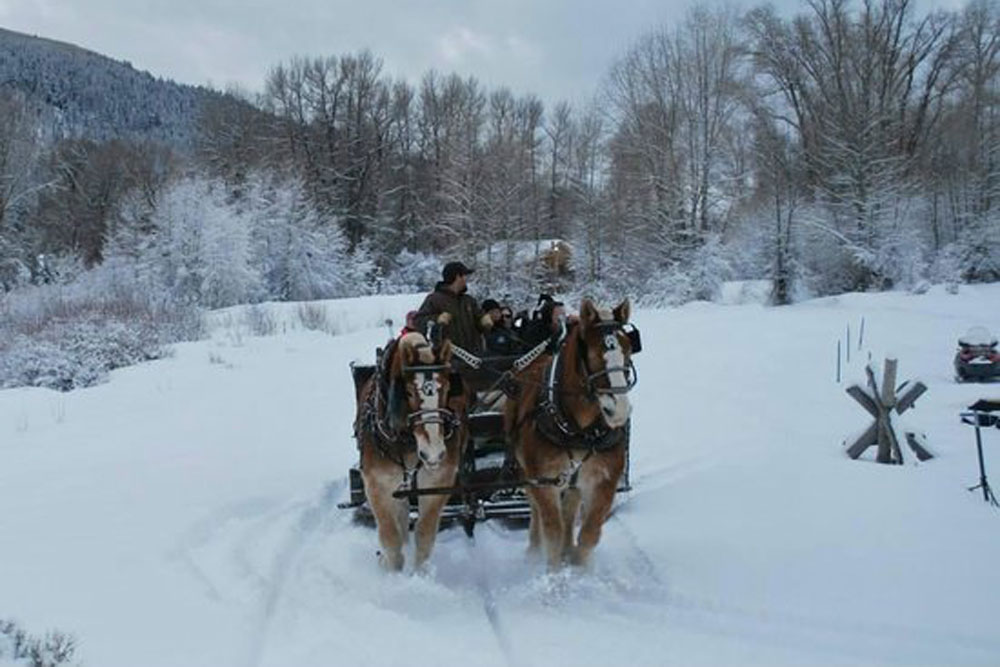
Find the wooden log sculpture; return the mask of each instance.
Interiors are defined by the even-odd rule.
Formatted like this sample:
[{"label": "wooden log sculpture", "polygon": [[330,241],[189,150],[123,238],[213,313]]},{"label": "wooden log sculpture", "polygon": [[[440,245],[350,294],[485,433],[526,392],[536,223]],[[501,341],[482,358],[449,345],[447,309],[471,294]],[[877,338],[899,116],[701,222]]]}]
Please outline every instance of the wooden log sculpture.
[{"label": "wooden log sculpture", "polygon": [[[849,458],[856,459],[870,446],[877,445],[876,462],[902,464],[903,460],[901,448],[891,420],[891,414],[894,410],[898,416],[913,406],[916,400],[928,389],[922,382],[905,383],[896,389],[897,359],[885,359],[883,370],[883,377],[880,391],[870,364],[865,367],[868,385],[867,389],[855,384],[847,388],[846,392],[860,404],[876,421],[852,444],[846,449]],[[906,433],[906,442],[921,462],[932,458],[933,454],[925,448],[916,434]],[[898,390],[903,392],[897,395]]]}]

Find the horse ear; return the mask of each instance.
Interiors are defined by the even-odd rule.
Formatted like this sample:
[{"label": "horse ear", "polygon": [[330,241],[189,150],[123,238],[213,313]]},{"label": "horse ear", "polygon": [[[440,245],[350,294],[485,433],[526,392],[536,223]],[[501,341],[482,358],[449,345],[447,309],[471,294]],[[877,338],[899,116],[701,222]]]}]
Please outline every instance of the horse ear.
[{"label": "horse ear", "polygon": [[613,316],[617,322],[623,325],[629,321],[631,308],[630,301],[627,297],[613,310]]},{"label": "horse ear", "polygon": [[587,327],[599,320],[599,314],[597,309],[593,302],[588,298],[584,298],[581,303],[580,310],[580,318],[581,324],[585,327]]}]

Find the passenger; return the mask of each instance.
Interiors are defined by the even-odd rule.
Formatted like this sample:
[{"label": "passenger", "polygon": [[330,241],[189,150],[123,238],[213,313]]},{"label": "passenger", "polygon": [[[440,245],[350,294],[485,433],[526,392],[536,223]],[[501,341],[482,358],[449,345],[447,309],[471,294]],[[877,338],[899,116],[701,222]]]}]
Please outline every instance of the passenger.
[{"label": "passenger", "polygon": [[495,328],[501,320],[501,306],[497,301],[491,298],[486,298],[481,305],[481,309],[485,314],[489,316]]},{"label": "passenger", "polygon": [[405,319],[405,323],[398,335],[397,338],[401,338],[407,334],[419,331],[417,324],[417,317],[418,311],[412,310],[407,312]]},{"label": "passenger", "polygon": [[512,309],[507,305],[501,305],[501,325],[508,329],[512,330],[514,326],[514,318]]},{"label": "passenger", "polygon": [[539,298],[536,308],[529,319],[522,320],[522,329],[516,333],[529,349],[550,338],[560,330],[562,318],[566,317],[564,304],[556,300],[549,294],[541,294]]},{"label": "passenger", "polygon": [[518,354],[523,346],[520,340],[510,328],[512,318],[510,308],[506,308],[506,320],[504,316],[504,308],[496,301],[492,299],[485,299],[481,307],[491,318],[494,324],[490,331],[485,335],[486,343],[486,350],[488,354],[500,356],[509,356]]},{"label": "passenger", "polygon": [[428,321],[435,319],[443,313],[449,314],[448,331],[450,340],[456,345],[474,354],[481,354],[483,349],[482,333],[489,331],[493,325],[491,317],[483,313],[475,299],[468,295],[467,277],[475,271],[460,262],[450,262],[442,269],[442,281],[435,286],[435,290],[426,297],[415,318],[418,330],[423,331]]}]

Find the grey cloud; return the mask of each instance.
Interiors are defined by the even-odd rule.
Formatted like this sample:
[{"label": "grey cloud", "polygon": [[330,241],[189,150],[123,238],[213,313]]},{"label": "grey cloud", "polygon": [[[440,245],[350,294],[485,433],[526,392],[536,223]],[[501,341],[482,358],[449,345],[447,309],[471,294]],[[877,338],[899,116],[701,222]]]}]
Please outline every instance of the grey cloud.
[{"label": "grey cloud", "polygon": [[118,59],[124,59],[155,74],[189,83],[236,84],[258,91],[269,68],[296,55],[313,56],[341,54],[367,48],[384,60],[386,73],[416,81],[429,69],[475,76],[490,86],[506,85],[519,93],[535,93],[547,101],[566,99],[581,101],[591,94],[610,65],[638,37],[656,25],[682,16],[688,0],[597,2],[593,0],[511,0],[504,2],[485,0],[367,0],[352,2],[309,0],[264,1],[256,0],[86,0],[0,0],[0,16],[8,28],[68,41]]}]

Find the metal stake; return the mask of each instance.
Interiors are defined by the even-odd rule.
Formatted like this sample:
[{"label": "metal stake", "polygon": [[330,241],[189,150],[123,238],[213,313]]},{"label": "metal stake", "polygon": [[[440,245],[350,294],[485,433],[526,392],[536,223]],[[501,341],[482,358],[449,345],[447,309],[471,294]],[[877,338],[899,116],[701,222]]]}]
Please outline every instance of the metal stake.
[{"label": "metal stake", "polygon": [[980,484],[967,488],[970,492],[981,488],[983,492],[984,500],[994,506],[1000,507],[1000,506],[988,482],[985,470],[983,453],[982,448],[980,428],[978,415],[977,413],[975,427],[977,450],[978,460],[980,472]]}]

